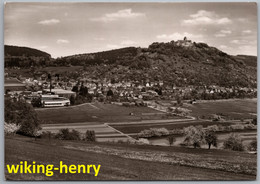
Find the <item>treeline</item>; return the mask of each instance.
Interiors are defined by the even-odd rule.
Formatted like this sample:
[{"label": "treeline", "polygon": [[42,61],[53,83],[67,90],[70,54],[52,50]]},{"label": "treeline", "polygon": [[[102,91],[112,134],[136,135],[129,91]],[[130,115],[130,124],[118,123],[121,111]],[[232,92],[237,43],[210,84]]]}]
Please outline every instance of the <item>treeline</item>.
[{"label": "treeline", "polygon": [[120,64],[129,63],[137,54],[137,48],[133,47],[128,47],[126,48],[119,49],[108,51],[106,51],[88,54],[82,54],[64,57],[58,58],[55,60],[54,64],[58,66],[65,66],[72,65],[76,66],[81,65],[81,66],[88,65],[110,64],[116,64],[114,63]]},{"label": "treeline", "polygon": [[217,133],[224,132],[230,132],[230,135],[224,140],[223,147],[224,149],[228,149],[236,151],[245,151],[243,150],[256,151],[257,149],[257,144],[256,140],[251,141],[249,145],[245,147],[241,138],[239,135],[234,133],[234,131],[243,130],[249,130],[256,129],[256,123],[254,119],[252,123],[244,124],[237,124],[228,126],[218,125],[213,125],[206,127],[204,127],[201,125],[185,127],[182,129],[178,129],[168,130],[165,128],[152,128],[144,130],[137,134],[137,138],[147,138],[156,137],[167,136],[168,141],[170,146],[176,141],[176,137],[182,135],[184,138],[183,142],[179,145],[186,146],[192,146],[195,148],[202,147],[200,145],[207,144],[209,150],[212,146],[217,147],[219,142]]},{"label": "treeline", "polygon": [[40,56],[39,57],[33,56],[27,56],[29,57],[23,56],[5,56],[5,67],[9,68],[18,67],[22,68],[39,67],[52,66],[52,59]]}]

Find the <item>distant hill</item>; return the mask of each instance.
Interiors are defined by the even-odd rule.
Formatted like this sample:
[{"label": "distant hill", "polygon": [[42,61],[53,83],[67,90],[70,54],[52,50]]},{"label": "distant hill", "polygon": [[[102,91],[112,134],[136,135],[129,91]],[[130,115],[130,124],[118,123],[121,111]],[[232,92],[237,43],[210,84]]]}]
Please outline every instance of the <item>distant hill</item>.
[{"label": "distant hill", "polygon": [[145,60],[151,60],[152,63],[156,63],[170,60],[174,62],[179,61],[183,61],[196,62],[213,65],[230,64],[240,64],[255,67],[257,66],[257,56],[248,56],[244,55],[232,56],[213,47],[208,46],[206,43],[200,43],[192,42],[189,40],[186,41],[182,40],[177,41],[173,41],[166,43],[160,43],[156,42],[151,44],[148,48],[140,48],[130,47],[101,52],[73,55],[59,58],[56,60],[56,64],[61,65],[84,65],[107,64],[115,64],[130,65],[134,66],[136,60],[140,59],[144,61]]},{"label": "distant hill", "polygon": [[[38,66],[84,66],[85,77],[99,79],[101,80],[105,78],[115,81],[130,80],[146,82],[157,81],[163,81],[169,86],[180,86],[197,85],[201,86],[210,85],[216,85],[230,87],[256,87],[257,71],[257,57],[241,55],[235,56],[230,55],[214,47],[209,46],[205,43],[197,43],[190,40],[179,40],[166,43],[153,43],[146,48],[134,47],[130,47],[94,53],[72,55],[55,59],[51,62],[45,60],[45,61],[36,62]],[[28,57],[23,57],[24,59],[6,66],[13,66],[20,65],[29,66],[36,63],[31,61],[28,63]],[[27,64],[23,65],[25,61]]]},{"label": "distant hill", "polygon": [[4,49],[5,56],[23,56],[28,57],[32,56],[39,57],[43,57],[50,58],[51,56],[51,55],[47,53],[33,48],[26,47],[22,47],[6,45],[5,44]]},{"label": "distant hill", "polygon": [[48,65],[49,62],[50,64],[51,56],[51,55],[45,52],[35,49],[27,47],[22,47],[5,45],[4,48],[5,63],[5,67],[20,67],[27,68],[33,66],[43,66]]},{"label": "distant hill", "polygon": [[[99,76],[99,78],[110,76],[110,78],[117,78],[125,80],[132,79],[146,81],[159,81],[157,80],[167,81],[172,85],[182,86],[193,85],[203,85],[236,86],[243,86],[245,87],[252,86],[256,87],[256,75],[257,57],[253,56],[243,56],[245,55],[233,56],[228,54],[214,47],[209,46],[205,43],[198,43],[187,40],[179,40],[166,43],[153,43],[147,48],[139,48],[131,47],[95,53],[74,55],[60,58],[55,60],[53,63],[57,66],[69,66],[73,65],[90,66],[101,65],[104,69],[103,73],[88,71],[94,74],[91,77]],[[122,66],[126,69],[113,69],[118,66]],[[114,72],[112,76],[104,71]],[[99,68],[98,70],[103,70]]]},{"label": "distant hill", "polygon": [[55,62],[58,66],[61,65],[69,65],[67,64],[74,65],[87,65],[106,64],[113,64],[117,63],[121,61],[124,62],[129,61],[134,59],[137,55],[138,48],[132,47],[126,47],[128,48],[124,48],[107,51],[99,52],[95,53],[83,54],[74,55],[60,58],[57,58]]}]

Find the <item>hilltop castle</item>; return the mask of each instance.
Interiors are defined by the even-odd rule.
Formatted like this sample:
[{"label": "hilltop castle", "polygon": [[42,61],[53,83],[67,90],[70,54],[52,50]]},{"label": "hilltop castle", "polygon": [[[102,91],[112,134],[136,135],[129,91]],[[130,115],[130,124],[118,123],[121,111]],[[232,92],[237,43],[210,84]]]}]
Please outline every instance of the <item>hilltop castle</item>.
[{"label": "hilltop castle", "polygon": [[176,43],[177,46],[189,47],[193,45],[192,41],[187,39],[186,35],[183,40],[178,40]]}]

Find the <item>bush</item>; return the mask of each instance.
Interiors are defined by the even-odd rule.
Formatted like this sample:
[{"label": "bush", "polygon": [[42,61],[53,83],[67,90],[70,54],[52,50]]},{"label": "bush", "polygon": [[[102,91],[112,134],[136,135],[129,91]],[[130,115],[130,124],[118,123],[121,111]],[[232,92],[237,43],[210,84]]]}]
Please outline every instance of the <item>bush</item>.
[{"label": "bush", "polygon": [[257,151],[257,140],[254,140],[250,142],[249,149],[251,151]]},{"label": "bush", "polygon": [[36,112],[31,105],[25,102],[20,101],[16,102],[12,102],[12,101],[8,99],[6,100],[5,101],[5,110],[4,108],[5,114],[5,121],[8,123],[12,123],[18,125],[20,125],[20,127],[17,131],[17,133],[24,135],[30,136],[34,136],[35,132],[37,132],[40,128],[40,122],[39,120]]},{"label": "bush", "polygon": [[206,129],[209,131],[213,131],[214,132],[219,131],[219,126],[217,125],[210,125],[212,126],[208,126]]},{"label": "bush", "polygon": [[128,102],[124,102],[121,104],[125,107],[130,107],[130,103]]},{"label": "bush", "polygon": [[71,100],[73,105],[77,105],[85,103],[88,103],[92,101],[93,97],[92,95],[88,94],[86,95],[88,96],[77,95],[75,98],[73,97],[70,98],[70,102]]},{"label": "bush", "polygon": [[41,107],[42,106],[41,99],[42,98],[33,98],[31,102],[32,106],[35,107]]},{"label": "bush", "polygon": [[169,131],[169,134],[176,134],[180,135],[184,134],[184,130],[182,129],[173,129]]},{"label": "bush", "polygon": [[252,124],[257,125],[257,118],[255,118],[252,120]]},{"label": "bush", "polygon": [[140,138],[139,140],[138,138],[138,143],[136,144],[149,144],[150,143],[148,139]]},{"label": "bush", "polygon": [[154,134],[154,136],[158,136],[159,137],[165,135],[169,135],[169,131],[165,128],[161,128],[155,129],[157,128],[151,128],[151,129]]},{"label": "bush", "polygon": [[73,129],[72,131],[68,131],[70,130],[67,128],[65,129],[61,129],[60,128],[59,133],[56,134],[56,138],[63,140],[80,140],[80,133],[77,131]]},{"label": "bush", "polygon": [[49,131],[43,131],[40,136],[42,138],[46,138],[50,139],[54,137],[55,137],[54,134]]},{"label": "bush", "polygon": [[230,128],[233,130],[243,130],[244,129],[244,125],[238,124],[234,125],[230,125]]},{"label": "bush", "polygon": [[175,109],[174,112],[175,113],[182,116],[186,116],[190,115],[191,110],[185,109],[187,108],[181,108],[179,107]]},{"label": "bush", "polygon": [[19,125],[12,123],[6,123],[5,121],[4,126],[4,131],[5,135],[14,134],[20,129],[21,125]]},{"label": "bush", "polygon": [[249,124],[245,124],[244,127],[244,129],[256,129],[256,125],[254,125],[254,124],[250,122]]},{"label": "bush", "polygon": [[95,142],[96,140],[95,131],[93,130],[88,130],[87,129],[86,134],[85,140],[88,141]]},{"label": "bush", "polygon": [[224,149],[229,149],[235,151],[243,151],[244,149],[244,147],[242,143],[242,139],[238,136],[240,135],[234,134],[232,133],[224,142]]},{"label": "bush", "polygon": [[139,133],[138,132],[138,137],[143,137],[147,138],[150,137],[159,137],[165,135],[169,135],[169,131],[165,128],[151,128],[148,130],[144,130]]}]

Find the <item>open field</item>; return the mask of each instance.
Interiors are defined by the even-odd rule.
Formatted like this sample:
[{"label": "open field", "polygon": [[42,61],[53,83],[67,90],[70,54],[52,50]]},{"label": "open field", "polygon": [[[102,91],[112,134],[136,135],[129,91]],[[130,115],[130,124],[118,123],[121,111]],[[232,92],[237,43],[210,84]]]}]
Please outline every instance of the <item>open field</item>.
[{"label": "open field", "polygon": [[204,116],[206,117],[214,115],[212,114],[217,114],[222,116],[226,119],[252,119],[256,117],[257,111],[257,99],[233,99],[231,100],[225,100],[209,101],[199,102],[192,105],[186,105],[188,109],[192,110],[192,111],[191,115],[195,117],[200,117]]},{"label": "open field", "polygon": [[[41,120],[45,120],[46,124],[42,124],[42,131],[49,131],[53,133],[57,133],[61,129],[66,128],[70,129],[74,129],[84,134],[88,130],[94,130],[96,134],[97,141],[101,142],[112,141],[119,141],[117,140],[125,141],[132,138],[127,135],[118,130],[112,127],[117,124],[123,127],[129,125],[133,125],[138,126],[139,123],[149,126],[153,124],[157,125],[161,123],[164,124],[170,123],[176,119],[161,119],[166,117],[165,113],[146,107],[125,107],[111,104],[95,103],[82,104],[82,105],[59,108],[54,108],[36,109],[38,115]],[[170,118],[182,119],[184,118],[176,116]],[[131,112],[134,115],[130,115]],[[146,120],[150,118],[152,120]],[[113,123],[113,126],[109,125]]]},{"label": "open field", "polygon": [[[165,128],[169,130],[176,129],[181,129],[192,125],[194,126],[198,125],[207,126],[220,124],[225,126],[237,123],[241,123],[241,121],[235,122],[236,121],[215,122],[208,120],[200,120],[186,119],[177,116],[168,118],[165,113],[146,107],[126,107],[112,104],[94,103],[81,104],[83,105],[58,108],[54,108],[36,109],[39,118],[47,123],[42,125],[44,131],[50,131],[54,133],[58,132],[62,128],[74,129],[84,133],[88,130],[94,130],[96,133],[98,142],[123,140],[124,141],[128,139],[128,134],[131,135],[137,134],[143,130],[153,128]],[[192,110],[192,115],[196,117],[197,116],[216,114],[228,115],[228,119],[239,119],[240,116],[245,117],[242,119],[255,117],[254,112],[256,112],[256,101],[253,99],[247,100],[227,100],[203,102],[187,106]],[[133,112],[133,116],[129,114]]]},{"label": "open field", "polygon": [[221,150],[193,149],[178,147],[167,147],[143,145],[112,144],[104,143],[91,143],[76,141],[65,141],[38,139],[36,141],[32,138],[17,136],[11,137],[9,136],[5,138],[5,164],[16,164],[22,161],[34,162],[44,164],[54,164],[56,167],[61,160],[68,165],[73,164],[100,164],[101,168],[98,176],[96,177],[92,174],[60,174],[55,171],[53,176],[49,177],[42,174],[10,174],[5,170],[6,179],[9,180],[256,180],[256,155],[252,155],[246,153]]},{"label": "open field", "polygon": [[[65,107],[67,108],[36,109],[38,115],[41,120],[51,121],[51,123],[64,123],[87,122],[119,122],[136,121],[140,121],[143,119],[143,115],[147,120],[147,113],[151,113],[149,115],[150,118],[156,117],[154,118],[157,119],[164,116],[161,112],[147,107],[125,107],[113,104],[95,103],[91,104],[82,104],[84,105]],[[130,115],[131,112],[134,115]],[[150,115],[153,113],[155,115]],[[176,117],[176,119],[178,118],[180,117]]]}]

